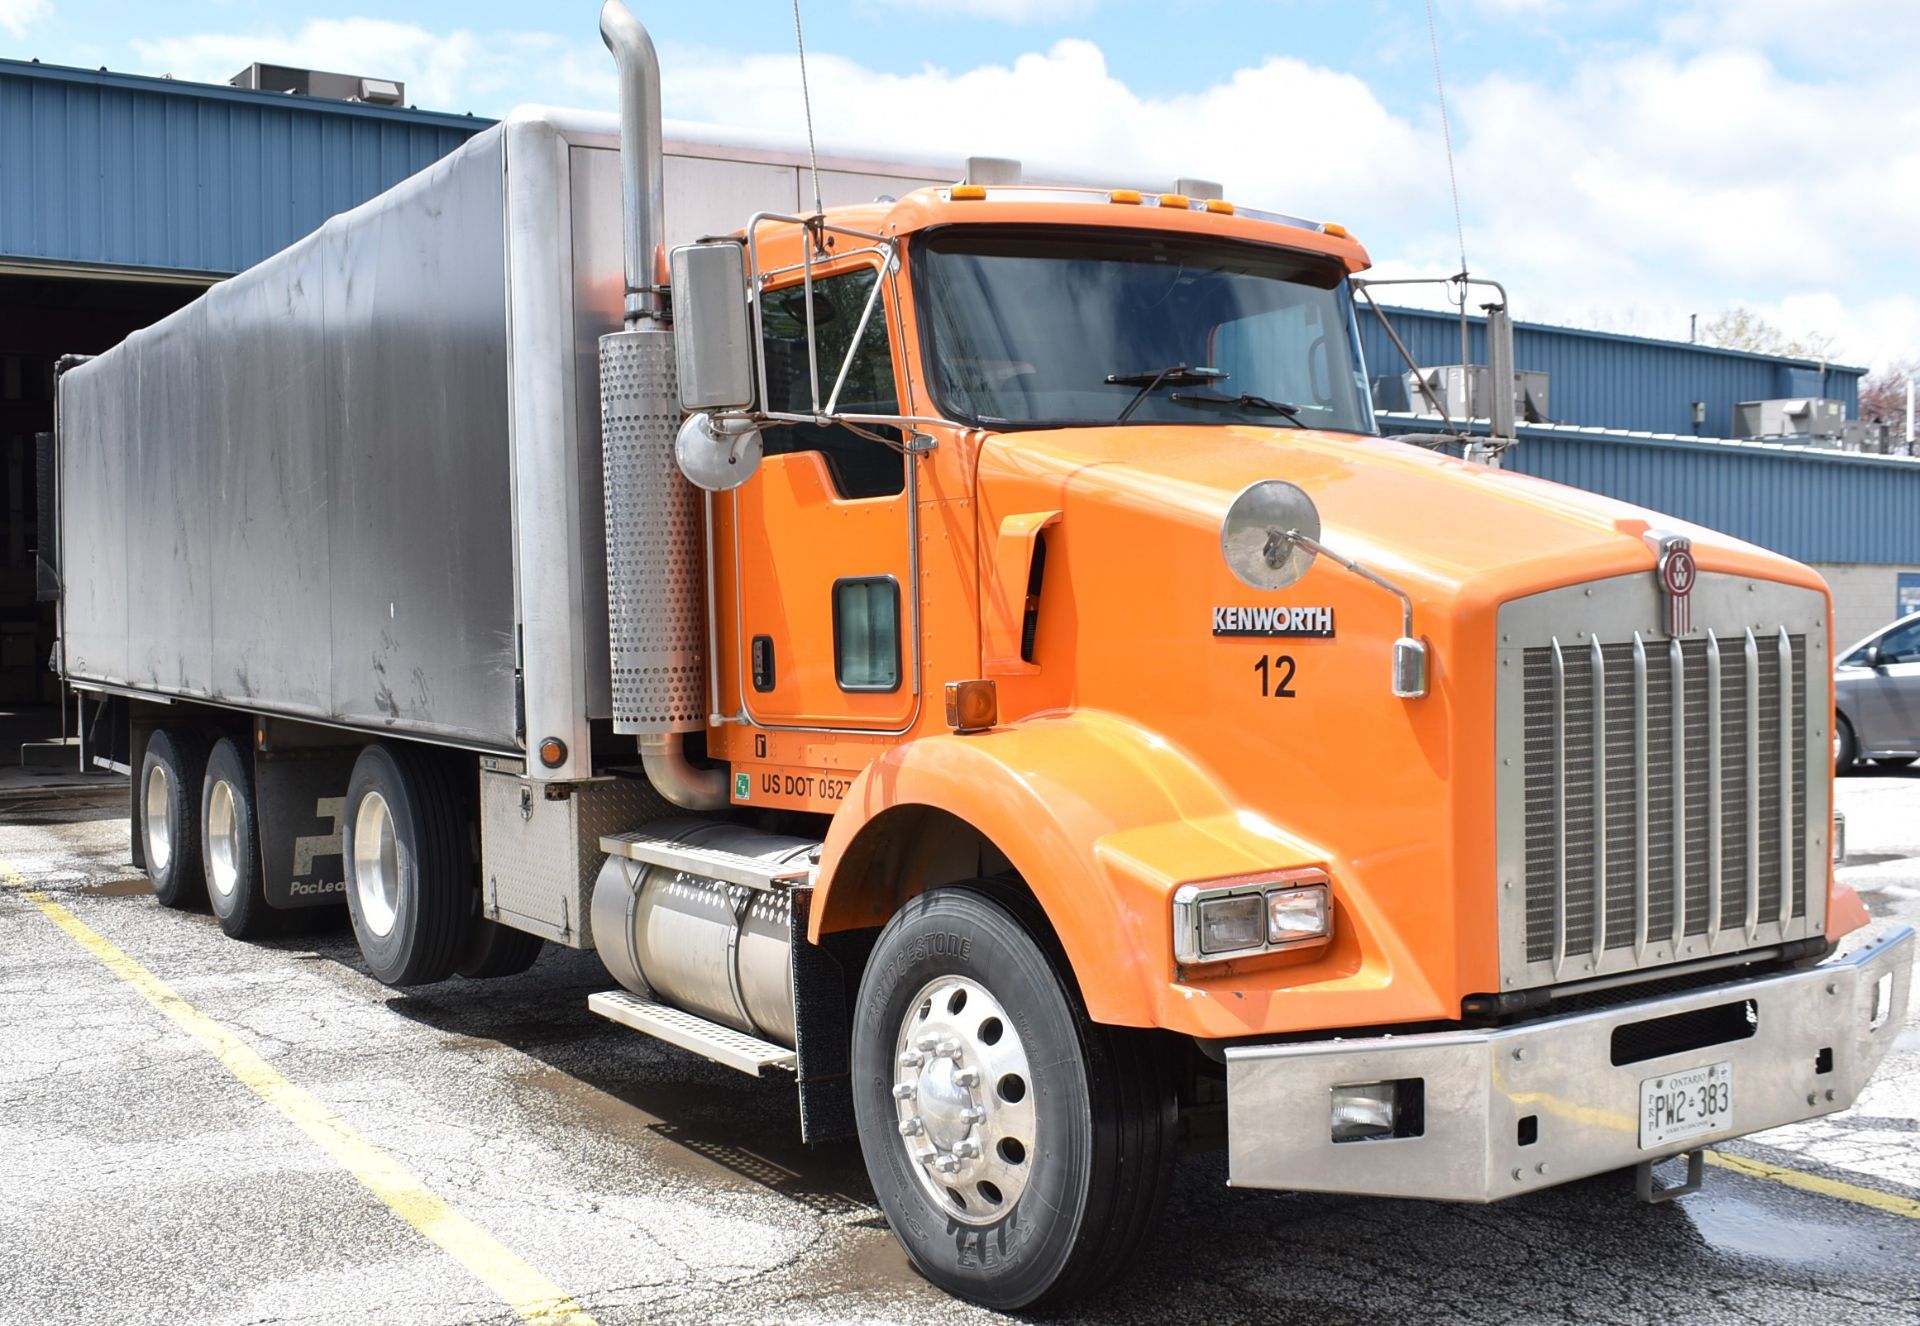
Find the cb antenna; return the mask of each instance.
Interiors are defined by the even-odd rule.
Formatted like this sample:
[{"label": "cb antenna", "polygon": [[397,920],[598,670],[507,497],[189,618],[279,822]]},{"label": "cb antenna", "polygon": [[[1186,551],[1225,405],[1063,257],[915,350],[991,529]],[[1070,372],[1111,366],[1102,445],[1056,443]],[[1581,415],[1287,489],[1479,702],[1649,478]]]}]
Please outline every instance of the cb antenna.
[{"label": "cb antenna", "polygon": [[793,12],[807,134],[814,200],[814,211],[817,216],[824,211],[821,198],[818,161],[811,115],[810,94],[806,68],[800,0],[793,0]]},{"label": "cb antenna", "polygon": [[1439,50],[1436,25],[1432,0],[1425,0],[1425,12],[1429,36],[1439,113],[1441,122],[1460,260],[1459,289],[1461,360],[1462,367],[1470,363],[1467,315],[1468,269],[1464,241],[1464,230]]}]

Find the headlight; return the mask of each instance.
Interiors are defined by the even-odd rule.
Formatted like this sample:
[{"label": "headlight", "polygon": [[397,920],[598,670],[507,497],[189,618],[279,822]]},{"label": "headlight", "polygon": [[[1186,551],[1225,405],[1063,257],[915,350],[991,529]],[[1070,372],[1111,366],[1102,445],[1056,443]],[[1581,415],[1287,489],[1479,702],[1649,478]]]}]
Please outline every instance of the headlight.
[{"label": "headlight", "polygon": [[1247,876],[1180,886],[1173,896],[1173,941],[1176,960],[1182,964],[1210,963],[1327,942],[1331,937],[1332,922],[1327,875],[1318,869],[1282,871],[1269,876]]}]

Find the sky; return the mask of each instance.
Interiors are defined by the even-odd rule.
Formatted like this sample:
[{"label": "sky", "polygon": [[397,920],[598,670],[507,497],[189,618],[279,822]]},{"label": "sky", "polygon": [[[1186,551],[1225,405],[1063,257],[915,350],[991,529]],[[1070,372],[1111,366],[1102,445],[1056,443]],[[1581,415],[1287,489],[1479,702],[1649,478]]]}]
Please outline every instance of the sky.
[{"label": "sky", "polygon": [[[1505,283],[1517,318],[1685,339],[1689,316],[1748,306],[1792,336],[1827,335],[1837,361],[1878,366],[1920,354],[1920,2],[1907,0],[1433,0],[1449,124],[1443,129],[1424,4],[1405,0],[802,0],[814,120],[822,150],[895,159],[1021,158],[1030,173],[1151,183],[1190,175],[1222,181],[1230,200],[1345,224],[1369,247],[1380,275],[1446,275],[1461,266],[1445,146],[1450,128],[1468,268]],[[383,0],[0,0],[0,56],[219,82],[256,60],[402,79],[417,106],[495,116],[522,102],[612,108],[613,69],[597,35],[598,0]],[[628,1],[659,45],[667,119],[801,140],[804,133],[791,0]]]}]

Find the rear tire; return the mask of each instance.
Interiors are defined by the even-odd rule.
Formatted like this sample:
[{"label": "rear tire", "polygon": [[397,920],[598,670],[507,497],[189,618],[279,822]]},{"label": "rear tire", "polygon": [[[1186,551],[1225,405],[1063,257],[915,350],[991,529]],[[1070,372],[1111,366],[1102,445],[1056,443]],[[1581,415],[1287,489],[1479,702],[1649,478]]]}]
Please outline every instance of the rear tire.
[{"label": "rear tire", "polygon": [[432,983],[452,974],[471,925],[473,874],[461,797],[447,756],[398,743],[366,746],[356,762],[349,783],[343,839],[348,907],[359,948],[372,976],[388,985],[404,986]]},{"label": "rear tire", "polygon": [[1042,921],[1024,898],[1001,898],[985,883],[939,889],[909,901],[883,929],[863,974],[852,1034],[854,1102],[861,1147],[877,1197],[892,1229],[921,1273],[945,1291],[990,1308],[1010,1310],[1081,1295],[1121,1273],[1155,1222],[1170,1176],[1176,1113],[1172,1080],[1153,1034],[1089,1023]]},{"label": "rear tire", "polygon": [[201,798],[200,837],[209,905],[225,934],[236,939],[253,940],[283,933],[287,914],[270,906],[265,896],[258,835],[256,803],[249,761],[232,738],[221,738],[208,755]]},{"label": "rear tire", "polygon": [[1834,768],[1836,776],[1844,774],[1853,769],[1857,761],[1857,744],[1851,724],[1844,716],[1835,715]]},{"label": "rear tire", "polygon": [[137,803],[141,809],[139,828],[148,874],[158,901],[168,908],[185,909],[203,906],[208,899],[200,849],[199,818],[200,795],[206,760],[205,738],[190,730],[158,729],[151,734],[142,763]]},{"label": "rear tire", "polygon": [[471,920],[467,941],[456,967],[457,974],[468,979],[493,979],[521,974],[530,968],[544,948],[544,940],[539,936],[479,917]]}]

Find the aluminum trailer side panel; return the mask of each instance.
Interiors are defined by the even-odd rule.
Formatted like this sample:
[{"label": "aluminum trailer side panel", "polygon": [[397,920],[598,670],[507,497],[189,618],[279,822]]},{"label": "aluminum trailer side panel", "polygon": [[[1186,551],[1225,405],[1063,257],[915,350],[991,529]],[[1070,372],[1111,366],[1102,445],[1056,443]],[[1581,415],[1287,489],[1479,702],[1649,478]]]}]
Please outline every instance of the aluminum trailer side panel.
[{"label": "aluminum trailer side panel", "polygon": [[67,564],[62,627],[69,677],[503,749],[517,745],[503,170],[499,135],[489,133],[61,379],[61,515],[70,547],[87,550]]}]

